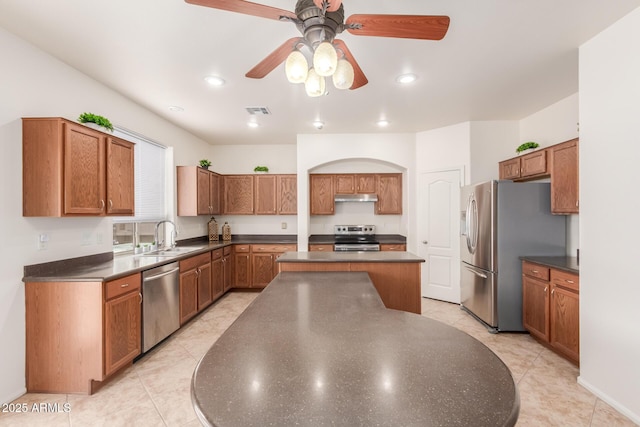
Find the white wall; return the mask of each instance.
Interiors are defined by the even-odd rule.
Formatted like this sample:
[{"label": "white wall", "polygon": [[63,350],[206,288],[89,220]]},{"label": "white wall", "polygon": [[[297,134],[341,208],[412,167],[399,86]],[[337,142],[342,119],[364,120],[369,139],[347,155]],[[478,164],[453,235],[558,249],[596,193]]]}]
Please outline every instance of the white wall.
[{"label": "white wall", "polygon": [[418,133],[416,136],[416,165],[418,174],[452,168],[461,168],[464,172],[464,184],[470,184],[470,178],[469,174],[470,164],[470,122],[466,122],[450,126]]},{"label": "white wall", "polygon": [[[81,113],[87,111],[106,116],[115,124],[137,132],[168,146],[173,146],[176,157],[181,162],[196,161],[209,151],[209,145],[181,129],[172,125],[127,99],[0,28],[0,51],[3,55],[0,70],[0,139],[2,147],[0,174],[0,221],[3,225],[0,264],[0,342],[2,346],[0,353],[0,402],[7,402],[22,394],[25,388],[25,316],[24,287],[22,283],[23,266],[56,260],[112,251],[112,221],[107,218],[22,218],[22,140],[21,117],[37,117],[60,116],[73,120]],[[39,233],[47,233],[50,238],[47,250],[37,251],[36,241]],[[89,244],[81,245],[85,234],[90,236]]]},{"label": "white wall", "polygon": [[409,214],[415,211],[415,174],[415,134],[314,134],[297,136],[298,204],[298,246],[300,251],[306,251],[310,232],[309,195],[309,184],[308,173],[323,169],[317,167],[338,162],[355,162],[354,165],[364,160],[385,163],[387,172],[389,167],[397,172],[403,172],[403,212],[398,229],[399,233],[407,235],[407,246],[408,250],[415,252],[415,215]]},{"label": "white wall", "polygon": [[[575,93],[525,118],[520,121],[520,143],[531,141],[538,142],[541,147],[546,147],[578,137],[579,95]],[[580,244],[579,227],[579,215],[566,215],[567,243],[567,255],[575,257]]]},{"label": "white wall", "polygon": [[517,121],[472,121],[470,125],[470,182],[473,184],[498,179],[499,175],[499,162],[513,156],[518,145],[518,132],[519,130]]},{"label": "white wall", "polygon": [[581,365],[579,382],[640,425],[640,288],[637,269],[640,252],[635,215],[640,211],[640,199],[638,195],[638,172],[640,119],[640,7],[583,45],[580,49],[580,209],[581,264],[580,279],[580,347]]}]

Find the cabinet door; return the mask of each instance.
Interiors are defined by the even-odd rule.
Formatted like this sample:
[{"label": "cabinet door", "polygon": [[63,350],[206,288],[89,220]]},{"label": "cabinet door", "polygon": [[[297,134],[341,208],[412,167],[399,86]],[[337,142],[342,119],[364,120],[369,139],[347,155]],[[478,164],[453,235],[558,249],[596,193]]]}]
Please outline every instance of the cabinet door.
[{"label": "cabinet door", "polygon": [[101,215],[105,213],[106,202],[105,179],[105,137],[98,132],[93,132],[84,126],[65,123],[64,158],[64,214],[80,214]]},{"label": "cabinet door", "polygon": [[335,194],[351,194],[355,193],[355,176],[351,174],[346,175],[335,175],[334,180],[335,190]]},{"label": "cabinet door", "polygon": [[106,178],[107,210],[107,214],[116,215],[134,215],[134,209],[135,199],[134,195],[135,189],[134,158],[134,144],[130,142],[110,137],[107,140],[106,166],[107,174]]},{"label": "cabinet door", "polygon": [[239,288],[247,288],[251,287],[251,261],[249,253],[235,253],[234,256],[234,281],[233,286]]},{"label": "cabinet door", "polygon": [[255,214],[264,214],[275,215],[277,212],[276,191],[277,177],[274,175],[258,175],[254,177],[255,181]]},{"label": "cabinet door", "polygon": [[550,342],[553,347],[571,359],[577,362],[579,361],[579,296],[577,292],[551,284],[551,294],[550,309],[551,313],[550,326]]},{"label": "cabinet door", "polygon": [[206,307],[211,303],[213,299],[212,289],[211,266],[211,262],[199,266],[196,271],[197,275],[198,287],[198,311],[200,311]]},{"label": "cabinet door", "polygon": [[220,190],[220,186],[221,176],[215,173],[209,172],[209,203],[211,207],[210,214],[219,214],[222,212],[221,205]]},{"label": "cabinet door", "polygon": [[273,254],[269,253],[259,253],[257,254],[252,254],[252,287],[259,288],[263,288],[272,280],[275,275],[273,270],[274,258]]},{"label": "cabinet door", "polygon": [[376,214],[402,214],[402,174],[381,174],[376,176],[376,183],[378,200],[375,204],[376,208]]},{"label": "cabinet door", "polygon": [[515,158],[506,160],[499,163],[499,179],[511,180],[515,179],[520,178],[520,158]]},{"label": "cabinet door", "polygon": [[528,177],[538,175],[545,175],[548,173],[547,166],[547,150],[540,150],[533,153],[525,155],[521,157],[521,178]]},{"label": "cabinet door", "polygon": [[549,342],[549,326],[550,322],[549,313],[549,283],[524,275],[522,279],[523,293],[523,326],[533,335],[544,341]]},{"label": "cabinet door", "polygon": [[104,364],[105,376],[109,375],[113,372],[130,362],[141,353],[141,295],[137,292],[130,292],[119,297],[105,302],[104,339],[105,362]]},{"label": "cabinet door", "polygon": [[297,215],[297,175],[279,175],[277,182],[277,210],[279,215]]},{"label": "cabinet door", "polygon": [[[211,278],[212,300],[214,301],[224,294],[225,290],[224,281],[224,266],[223,268],[224,260],[222,257],[215,257],[211,263]],[[223,250],[218,250],[221,252]]]},{"label": "cabinet door", "polygon": [[197,172],[197,215],[206,215],[211,214],[210,193],[210,175],[211,173],[207,170],[198,167]]},{"label": "cabinet door", "polygon": [[310,182],[310,215],[334,215],[334,198],[333,175],[323,174],[313,174],[309,176]]},{"label": "cabinet door", "polygon": [[365,194],[376,193],[376,179],[375,174],[360,174],[355,176],[356,187],[355,189],[356,193]]},{"label": "cabinet door", "polygon": [[193,317],[198,311],[198,281],[196,269],[192,269],[180,273],[180,321],[181,325]]},{"label": "cabinet door", "polygon": [[232,257],[229,255],[224,255],[222,260],[223,272],[223,280],[224,292],[232,288],[233,282],[233,272]]},{"label": "cabinet door", "polygon": [[575,214],[579,213],[579,188],[578,175],[579,171],[578,150],[578,138],[555,146],[551,149],[551,209],[552,213],[565,214]]},{"label": "cabinet door", "polygon": [[223,177],[224,195],[224,203],[223,210],[225,214],[254,214],[254,179],[253,175],[228,175]]}]

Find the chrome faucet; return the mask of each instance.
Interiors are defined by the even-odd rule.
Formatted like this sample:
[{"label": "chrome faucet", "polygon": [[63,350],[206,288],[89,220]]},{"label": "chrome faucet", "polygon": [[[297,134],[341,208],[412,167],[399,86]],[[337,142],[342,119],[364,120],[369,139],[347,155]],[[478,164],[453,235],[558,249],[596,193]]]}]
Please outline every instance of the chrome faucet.
[{"label": "chrome faucet", "polygon": [[177,245],[176,244],[175,240],[178,233],[176,224],[173,221],[169,220],[163,220],[158,222],[155,226],[154,238],[158,248],[160,248],[164,245],[165,241],[164,238],[162,242],[159,242],[158,231],[160,225],[164,223],[169,223],[174,226],[173,227],[172,234],[171,243],[170,247],[173,248]]}]

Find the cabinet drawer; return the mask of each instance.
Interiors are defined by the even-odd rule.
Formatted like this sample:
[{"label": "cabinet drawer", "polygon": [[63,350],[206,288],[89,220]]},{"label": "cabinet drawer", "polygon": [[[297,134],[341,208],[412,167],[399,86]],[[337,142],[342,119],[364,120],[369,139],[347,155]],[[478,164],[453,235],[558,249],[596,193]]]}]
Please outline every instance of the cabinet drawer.
[{"label": "cabinet drawer", "polygon": [[551,269],[551,282],[556,285],[561,287],[579,291],[579,276],[571,273],[566,272],[561,270]]},{"label": "cabinet drawer", "polygon": [[383,251],[406,251],[406,245],[400,244],[381,244],[380,246],[380,250]]},{"label": "cabinet drawer", "polygon": [[132,275],[123,277],[122,278],[107,282],[105,282],[105,300],[110,300],[119,296],[133,291],[140,292],[141,282],[141,277],[140,272]]},{"label": "cabinet drawer", "polygon": [[522,273],[525,275],[537,278],[545,281],[549,281],[549,268],[547,267],[531,263],[524,261],[522,267]]},{"label": "cabinet drawer", "polygon": [[251,249],[253,253],[281,253],[291,251],[296,251],[296,245],[290,244],[292,245],[282,244],[268,244],[266,245],[251,245]]},{"label": "cabinet drawer", "polygon": [[202,254],[180,261],[179,267],[181,272],[182,272],[194,269],[199,266],[205,264],[209,263],[211,260],[211,251],[206,253]]},{"label": "cabinet drawer", "polygon": [[223,253],[226,257],[226,255],[230,255],[232,250],[232,247],[230,246],[225,246],[223,249]]},{"label": "cabinet drawer", "polygon": [[235,253],[246,253],[250,252],[250,245],[235,245],[234,248]]},{"label": "cabinet drawer", "polygon": [[211,259],[212,261],[223,257],[223,251],[222,249],[218,249],[211,252]]},{"label": "cabinet drawer", "polygon": [[333,252],[334,250],[334,245],[332,244],[313,244],[309,245],[309,251],[314,251]]}]

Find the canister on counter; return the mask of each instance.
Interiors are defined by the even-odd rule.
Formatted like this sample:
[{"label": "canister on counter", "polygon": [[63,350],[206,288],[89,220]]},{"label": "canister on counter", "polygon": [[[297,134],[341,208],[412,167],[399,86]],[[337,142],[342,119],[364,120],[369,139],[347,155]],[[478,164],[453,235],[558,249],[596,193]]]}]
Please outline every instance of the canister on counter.
[{"label": "canister on counter", "polygon": [[228,241],[232,240],[231,239],[231,228],[227,221],[226,221],[222,227],[222,236],[223,240]]},{"label": "canister on counter", "polygon": [[207,223],[208,225],[208,231],[209,241],[218,241],[219,239],[219,229],[218,224],[213,216]]}]

